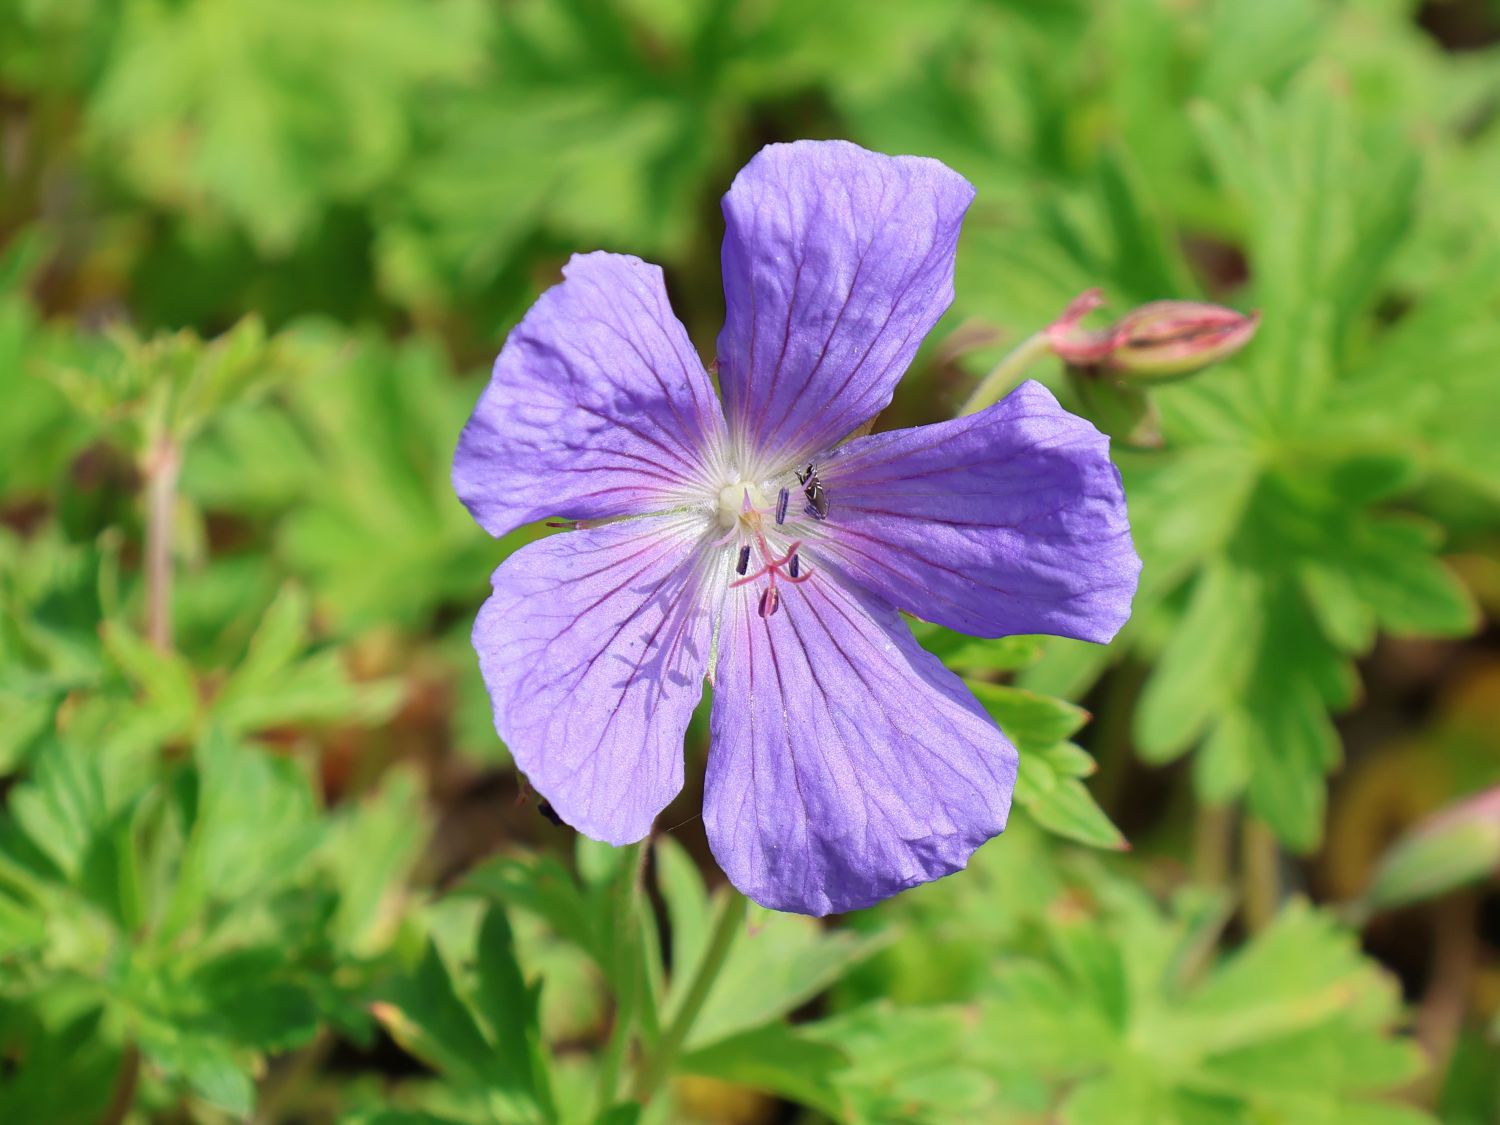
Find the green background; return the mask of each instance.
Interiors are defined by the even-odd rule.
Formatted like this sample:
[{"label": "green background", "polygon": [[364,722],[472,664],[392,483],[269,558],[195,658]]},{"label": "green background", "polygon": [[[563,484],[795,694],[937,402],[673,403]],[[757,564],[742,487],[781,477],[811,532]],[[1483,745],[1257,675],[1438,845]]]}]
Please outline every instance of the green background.
[{"label": "green background", "polygon": [[[1487,0],[930,0],[8,0],[0,10],[0,1122],[1063,1122],[1069,1125],[1490,1123],[1500,1114],[1500,646],[1491,619],[1500,601],[1500,10]],[[1152,298],[1201,298],[1263,315],[1256,339],[1227,363],[1150,392],[1158,441],[1115,444],[1145,569],[1132,623],[1110,647],[1024,638],[977,642],[921,626],[923,640],[970,683],[1023,753],[1013,826],[962,874],[829,924],[757,911],[716,960],[714,917],[735,918],[697,820],[706,729],[689,731],[688,784],[649,852],[596,847],[541,818],[494,735],[467,634],[493,568],[530,533],[489,541],[450,493],[448,460],[504,335],[575,250],[625,251],[664,265],[674,305],[706,357],[721,319],[718,198],[762,143],[826,136],[943,159],[978,188],[959,251],[956,301],[904,379],[882,428],[948,418],[987,369],[1085,288],[1102,287],[1110,318]],[[165,547],[168,599],[147,590],[152,548]],[[1067,394],[1055,361],[1032,373]]]}]

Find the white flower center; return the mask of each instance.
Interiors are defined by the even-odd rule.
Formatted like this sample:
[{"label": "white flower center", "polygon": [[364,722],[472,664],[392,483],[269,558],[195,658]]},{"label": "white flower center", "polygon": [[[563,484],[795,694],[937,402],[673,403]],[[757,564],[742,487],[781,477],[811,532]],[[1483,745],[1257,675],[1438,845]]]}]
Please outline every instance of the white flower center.
[{"label": "white flower center", "polygon": [[718,521],[721,527],[728,530],[736,527],[746,510],[746,499],[747,493],[749,498],[749,509],[753,511],[767,507],[767,501],[759,485],[750,482],[738,481],[723,487],[720,491],[718,499]]}]

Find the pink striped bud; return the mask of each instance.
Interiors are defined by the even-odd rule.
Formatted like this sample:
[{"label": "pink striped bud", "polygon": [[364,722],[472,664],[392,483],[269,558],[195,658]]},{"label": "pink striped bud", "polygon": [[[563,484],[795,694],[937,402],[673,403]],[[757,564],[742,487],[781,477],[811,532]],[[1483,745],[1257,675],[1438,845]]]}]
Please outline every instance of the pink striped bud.
[{"label": "pink striped bud", "polygon": [[1078,321],[1103,302],[1098,289],[1087,291],[1071,303],[1060,318],[1046,330],[1053,352],[1073,367],[1113,371],[1134,382],[1163,381],[1186,375],[1235,354],[1252,338],[1259,325],[1259,312],[1246,315],[1227,308],[1198,301],[1166,300],[1151,302],[1131,311],[1106,330],[1090,331],[1082,328]]}]

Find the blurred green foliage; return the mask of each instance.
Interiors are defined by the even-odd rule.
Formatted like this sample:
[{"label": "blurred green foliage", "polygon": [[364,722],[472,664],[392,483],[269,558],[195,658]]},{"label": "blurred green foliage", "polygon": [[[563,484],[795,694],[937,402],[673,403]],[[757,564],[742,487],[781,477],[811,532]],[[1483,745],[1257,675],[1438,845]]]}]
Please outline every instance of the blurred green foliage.
[{"label": "blurred green foliage", "polygon": [[[1486,622],[1500,598],[1500,14],[1493,0],[1057,0],[827,0],[15,0],[0,9],[0,1121],[717,1122],[1413,1123],[1494,1121],[1500,1110],[1494,800],[1482,796],[1425,822],[1424,815],[1500,782],[1500,669]],[[717,199],[759,144],[805,135],[942,158],[978,187],[960,251],[957,304],[914,364],[882,426],[946,417],[1001,353],[1098,285],[1116,314],[1151,299],[1195,296],[1262,312],[1258,338],[1231,362],[1150,392],[1152,441],[1115,443],[1145,570],[1131,626],[1106,649],[1030,637],[978,642],[918,623],[921,640],[964,678],[1023,753],[1014,825],[963,873],[832,925],[751,910],[719,884],[687,794],[650,847],[616,851],[554,831],[516,793],[466,639],[489,572],[532,532],[495,544],[474,527],[447,483],[452,447],[505,332],[573,250],[625,250],[665,264],[676,307],[708,358],[720,316]],[[690,778],[706,738],[689,734]]]}]

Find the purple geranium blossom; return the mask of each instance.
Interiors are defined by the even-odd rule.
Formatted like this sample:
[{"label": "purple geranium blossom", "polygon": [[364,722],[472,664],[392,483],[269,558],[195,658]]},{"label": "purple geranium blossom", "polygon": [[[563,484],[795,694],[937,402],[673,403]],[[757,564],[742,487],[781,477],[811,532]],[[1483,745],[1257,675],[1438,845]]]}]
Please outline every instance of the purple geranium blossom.
[{"label": "purple geranium blossom", "polygon": [[477,521],[494,536],[546,516],[566,517],[578,529],[526,545],[500,566],[472,634],[500,734],[529,780],[569,825],[613,845],[639,840],[684,784],[682,739],[707,677],[714,686],[703,820],[714,855],[736,887],[764,906],[818,915],[855,909],[962,868],[975,848],[1004,829],[1016,775],[1017,754],[960,680],[917,644],[897,611],[982,637],[1045,632],[1105,643],[1127,618],[1139,568],[1107,439],[1031,381],[978,415],[839,443],[883,409],[919,344],[951,302],[956,239],[974,189],[937,160],[874,154],[842,141],[767,146],[739,174],[724,201],[723,271],[728,315],[717,345],[722,405],[666,295],[660,268],[608,252],[576,256],[510,335],[455,454],[454,487]]}]

